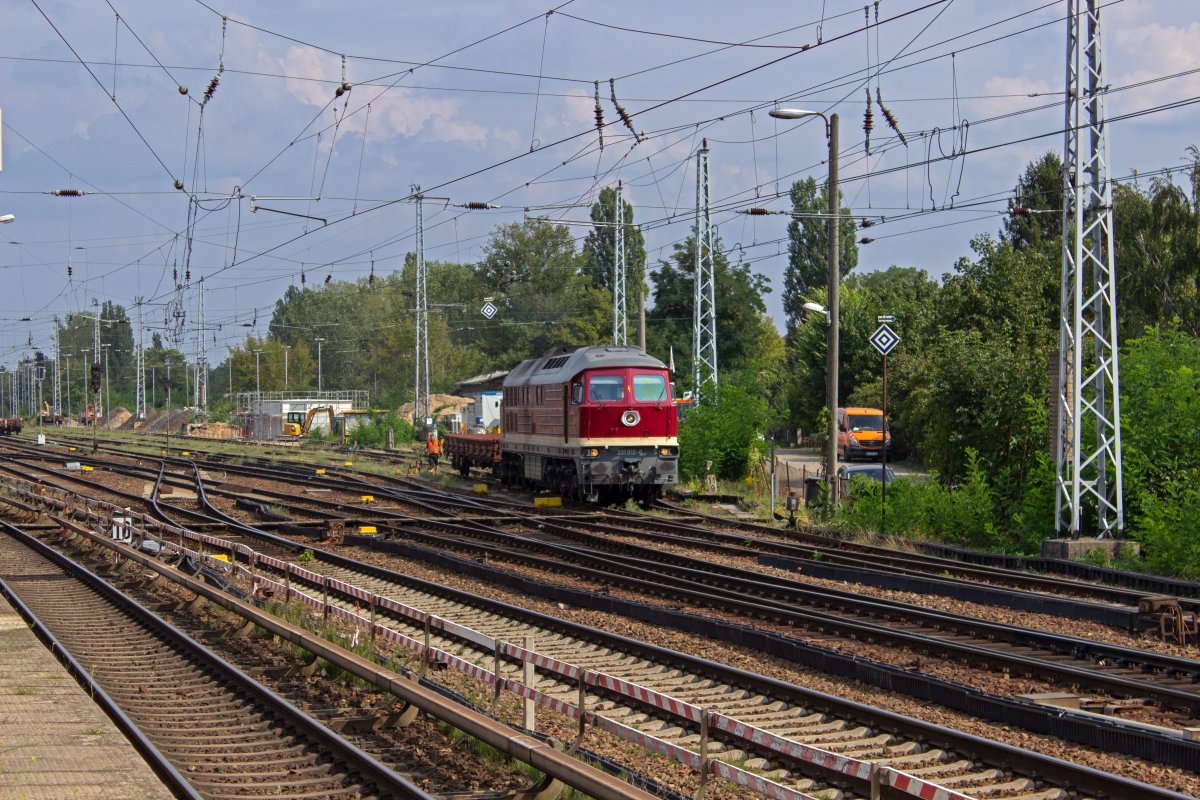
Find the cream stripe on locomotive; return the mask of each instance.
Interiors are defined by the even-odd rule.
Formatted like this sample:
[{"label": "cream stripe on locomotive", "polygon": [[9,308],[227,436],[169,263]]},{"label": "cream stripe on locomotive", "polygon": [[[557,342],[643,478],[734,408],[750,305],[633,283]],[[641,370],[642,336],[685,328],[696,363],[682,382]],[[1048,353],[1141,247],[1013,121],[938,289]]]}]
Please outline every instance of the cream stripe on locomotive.
[{"label": "cream stripe on locomotive", "polygon": [[505,441],[511,444],[516,444],[578,448],[589,447],[678,446],[678,437],[653,437],[589,438],[585,439],[573,437],[569,443],[564,442],[561,435],[556,436],[533,434],[518,434],[505,432],[504,437]]}]

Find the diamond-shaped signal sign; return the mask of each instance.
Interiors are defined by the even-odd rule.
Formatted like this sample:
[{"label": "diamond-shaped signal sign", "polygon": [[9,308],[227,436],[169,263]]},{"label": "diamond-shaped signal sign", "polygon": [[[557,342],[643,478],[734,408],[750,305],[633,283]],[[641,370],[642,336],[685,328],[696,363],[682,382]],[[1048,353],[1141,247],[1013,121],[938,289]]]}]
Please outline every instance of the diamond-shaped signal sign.
[{"label": "diamond-shaped signal sign", "polygon": [[886,356],[900,343],[900,337],[886,324],[882,324],[873,334],[868,341],[884,356]]},{"label": "diamond-shaped signal sign", "polygon": [[498,309],[492,302],[487,302],[481,307],[481,312],[486,319],[491,319],[498,313]]}]

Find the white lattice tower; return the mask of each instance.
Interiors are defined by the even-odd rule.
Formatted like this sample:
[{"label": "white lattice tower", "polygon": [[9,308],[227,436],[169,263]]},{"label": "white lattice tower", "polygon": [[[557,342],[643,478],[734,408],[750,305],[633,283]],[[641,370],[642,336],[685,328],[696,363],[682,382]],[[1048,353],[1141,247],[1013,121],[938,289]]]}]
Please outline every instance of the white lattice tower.
[{"label": "white lattice tower", "polygon": [[416,294],[416,310],[414,416],[414,426],[419,428],[430,414],[427,279],[423,240],[423,197],[418,186],[412,186],[415,196],[416,218]]},{"label": "white lattice tower", "polygon": [[1067,93],[1063,171],[1063,234],[1059,364],[1057,394],[1057,470],[1056,530],[1073,539],[1086,533],[1102,537],[1119,536],[1123,530],[1122,472],[1115,273],[1114,269],[1111,184],[1109,179],[1105,100],[1108,87],[1104,80],[1098,0],[1068,0]]},{"label": "white lattice tower", "polygon": [[197,319],[194,360],[193,403],[202,418],[206,415],[208,374],[205,344],[205,297],[204,278],[198,280]]},{"label": "white lattice tower", "polygon": [[615,192],[613,283],[613,345],[627,345],[627,276],[624,229],[623,197],[622,184],[619,180]]},{"label": "white lattice tower", "polygon": [[61,380],[62,358],[59,317],[54,316],[54,346],[55,350],[52,386],[52,406],[54,414],[62,414],[62,397]]},{"label": "white lattice tower", "polygon": [[718,379],[715,295],[715,269],[713,239],[710,212],[710,193],[707,138],[697,154],[697,182],[695,237],[693,353],[693,390],[695,402],[700,403],[702,386],[711,382],[715,388]]},{"label": "white lattice tower", "polygon": [[101,360],[100,349],[100,310],[98,301],[94,297],[92,302],[94,309],[93,320],[94,324],[93,339],[93,364],[99,364]]},{"label": "white lattice tower", "polygon": [[144,342],[143,306],[143,297],[135,297],[138,313],[138,327],[137,340],[135,348],[135,419],[141,420],[147,417],[145,381]]}]

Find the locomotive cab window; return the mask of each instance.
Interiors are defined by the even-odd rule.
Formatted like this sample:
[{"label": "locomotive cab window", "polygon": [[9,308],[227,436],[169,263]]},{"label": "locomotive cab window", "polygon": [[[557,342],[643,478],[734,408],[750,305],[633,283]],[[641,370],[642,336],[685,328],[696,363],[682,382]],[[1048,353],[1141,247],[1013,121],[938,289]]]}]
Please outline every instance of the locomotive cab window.
[{"label": "locomotive cab window", "polygon": [[624,400],[624,378],[620,375],[592,375],[589,381],[589,401],[596,402],[619,402]]},{"label": "locomotive cab window", "polygon": [[633,379],[633,392],[635,401],[652,402],[665,402],[668,398],[667,382],[665,376],[658,374],[634,374]]}]

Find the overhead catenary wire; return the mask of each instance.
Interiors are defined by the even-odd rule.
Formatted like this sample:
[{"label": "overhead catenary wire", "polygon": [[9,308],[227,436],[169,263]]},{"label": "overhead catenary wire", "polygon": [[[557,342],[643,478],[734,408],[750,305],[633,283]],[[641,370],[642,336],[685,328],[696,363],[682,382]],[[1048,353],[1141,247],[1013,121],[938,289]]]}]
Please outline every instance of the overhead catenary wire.
[{"label": "overhead catenary wire", "polygon": [[873,173],[868,173],[871,174],[875,174]]}]

